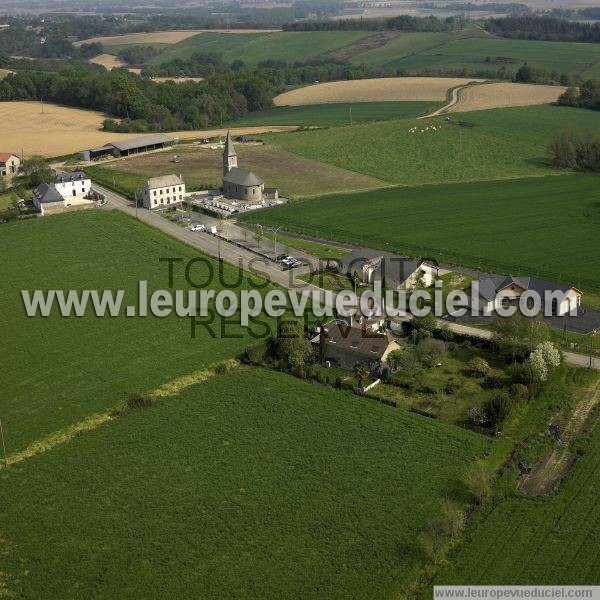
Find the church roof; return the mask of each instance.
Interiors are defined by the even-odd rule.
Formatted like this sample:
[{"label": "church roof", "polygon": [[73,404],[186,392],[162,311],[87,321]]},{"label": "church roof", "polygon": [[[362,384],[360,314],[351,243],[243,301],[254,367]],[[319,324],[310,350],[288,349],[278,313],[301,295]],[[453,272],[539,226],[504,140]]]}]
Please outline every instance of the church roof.
[{"label": "church roof", "polygon": [[246,186],[258,186],[264,183],[262,179],[252,172],[241,168],[234,167],[223,177],[223,181],[237,185]]},{"label": "church roof", "polygon": [[224,157],[236,155],[236,153],[231,136],[230,131],[228,131],[225,143],[223,155]]}]

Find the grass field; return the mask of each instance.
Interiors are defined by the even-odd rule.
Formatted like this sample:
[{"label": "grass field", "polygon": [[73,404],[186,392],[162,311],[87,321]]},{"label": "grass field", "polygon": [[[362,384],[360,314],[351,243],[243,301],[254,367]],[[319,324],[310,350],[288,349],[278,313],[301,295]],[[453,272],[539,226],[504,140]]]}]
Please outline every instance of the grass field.
[{"label": "grass field", "polygon": [[439,104],[425,101],[406,101],[402,102],[384,101],[376,102],[334,103],[298,106],[281,106],[266,110],[249,113],[246,117],[232,123],[232,126],[263,125],[331,126],[340,126],[360,123],[418,116],[433,111]]},{"label": "grass field", "polygon": [[0,557],[2,584],[17,597],[70,599],[91,596],[122,599],[182,597],[337,598],[391,597],[403,589],[422,564],[423,556],[415,540],[427,521],[439,514],[441,500],[448,498],[464,503],[467,497],[460,482],[466,467],[489,449],[493,441],[473,433],[271,371],[245,369],[216,377],[119,420],[2,472],[3,506],[0,523],[5,551]]},{"label": "grass field", "polygon": [[[125,302],[135,302],[139,280],[147,280],[150,290],[168,288],[167,266],[159,258],[177,257],[186,260],[198,256],[197,252],[146,226],[116,212],[94,211],[3,225],[0,246],[4,260],[5,283],[0,294],[2,310],[2,350],[7,359],[2,369],[3,392],[0,402],[0,415],[7,433],[7,447],[11,454],[33,441],[119,402],[127,392],[144,391],[218,360],[232,356],[244,347],[244,339],[213,339],[199,329],[197,339],[190,339],[190,321],[173,316],[164,318],[97,318],[92,314],[83,318],[62,318],[54,312],[49,318],[26,318],[19,290],[73,289],[126,290]],[[188,289],[182,270],[176,272],[175,288]],[[238,272],[227,266],[228,281],[235,281]],[[197,277],[207,268],[198,264]],[[230,325],[231,334],[240,328]],[[215,289],[223,287],[216,280]]]},{"label": "grass field", "polygon": [[371,32],[349,31],[323,31],[321,32],[296,32],[242,33],[235,36],[221,33],[203,33],[187,39],[166,49],[158,56],[151,60],[151,64],[158,65],[177,59],[186,59],[197,53],[218,53],[227,61],[241,60],[251,65],[270,59],[282,60],[293,63],[299,60],[309,60],[372,34]]},{"label": "grass field", "polygon": [[[600,429],[597,425],[587,439],[579,443],[584,452],[556,495],[551,498],[538,498],[528,497],[516,491],[518,476],[515,468],[507,469],[495,486],[495,494],[490,507],[476,515],[450,559],[449,564],[436,578],[434,584],[492,584],[496,585],[517,584],[597,584],[600,530],[598,517],[600,498]],[[562,384],[555,383],[553,389],[558,407],[569,393],[569,385],[591,378],[589,372],[571,370]],[[427,591],[422,597],[431,597],[431,592]]]},{"label": "grass field", "polygon": [[[427,120],[403,119],[382,123],[371,123],[335,129],[306,131],[263,137],[286,150],[316,160],[332,164],[392,183],[410,185],[535,176],[558,173],[548,165],[548,146],[557,134],[568,128],[584,134],[600,133],[600,114],[592,111],[547,105],[473,112],[459,116],[468,126],[451,125],[442,117]],[[434,132],[431,125],[442,126]]]},{"label": "grass field", "polygon": [[[255,171],[265,181],[267,186],[277,186],[282,195],[295,197],[319,195],[325,191],[331,193],[379,188],[387,184],[379,180],[337,167],[297,156],[270,144],[262,145],[245,145],[239,143],[235,145],[240,166]],[[130,193],[140,189],[141,181],[149,177],[168,174],[175,172],[183,174],[187,184],[196,188],[208,185],[219,186],[222,178],[222,168],[221,149],[212,150],[181,145],[176,149],[181,161],[175,164],[171,162],[173,155],[170,151],[129,158],[109,163],[102,167],[93,167],[90,172],[110,178],[111,174],[119,180]]]},{"label": "grass field", "polygon": [[499,273],[543,276],[571,284],[594,293],[600,292],[600,257],[597,252],[598,242],[597,207],[600,201],[599,176],[578,174],[567,176],[405,188],[401,187],[359,194],[329,196],[290,204],[261,212],[260,216],[244,215],[243,220],[259,219],[263,225],[280,226],[287,230],[420,256],[433,257],[442,262],[451,262]]},{"label": "grass field", "polygon": [[316,84],[291,90],[274,98],[274,105],[287,106],[343,102],[411,101],[434,101],[441,102],[445,100],[449,89],[467,84],[473,80],[464,78],[410,77],[386,78],[337,81]]}]

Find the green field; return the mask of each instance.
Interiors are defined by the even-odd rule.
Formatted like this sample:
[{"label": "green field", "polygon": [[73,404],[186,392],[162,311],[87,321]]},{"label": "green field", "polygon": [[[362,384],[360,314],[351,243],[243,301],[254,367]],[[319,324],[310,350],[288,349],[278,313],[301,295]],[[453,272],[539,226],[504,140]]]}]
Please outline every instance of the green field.
[{"label": "green field", "polygon": [[[600,48],[597,44],[519,40],[486,37],[451,40],[447,44],[427,49],[409,56],[404,56],[388,62],[389,66],[405,68],[442,67],[498,68],[504,63],[509,71],[516,71],[523,63],[553,71],[582,74],[592,65],[600,61]],[[488,57],[492,60],[487,62]]]},{"label": "green field", "polygon": [[599,226],[597,217],[600,200],[600,178],[596,175],[577,174],[554,177],[403,188],[399,187],[366,193],[336,195],[297,202],[242,217],[246,220],[259,219],[263,225],[281,226],[286,230],[419,256],[433,257],[442,262],[450,262],[494,272],[541,276],[568,283],[594,293],[600,291],[600,256],[598,252]]},{"label": "green field", "polygon": [[[7,433],[8,453],[17,452],[35,440],[83,419],[95,412],[115,405],[129,392],[144,391],[222,359],[232,357],[245,346],[244,339],[212,338],[200,328],[197,339],[191,339],[189,319],[176,317],[98,318],[91,313],[82,318],[61,318],[55,309],[49,318],[27,318],[22,304],[20,290],[74,289],[125,290],[125,304],[136,302],[138,280],[147,280],[149,290],[168,288],[167,266],[158,259],[173,257],[187,260],[200,254],[169,237],[117,212],[98,211],[36,219],[2,226],[0,245],[4,263],[4,284],[0,292],[2,323],[2,348],[5,359],[2,369],[3,392],[0,398],[0,415]],[[173,285],[179,289],[189,289],[180,269]],[[235,281],[238,271],[226,266],[228,281]],[[194,270],[199,278],[208,268],[198,264]],[[229,324],[230,333],[240,333],[239,327]],[[219,282],[215,280],[214,289],[221,289]]]},{"label": "green field", "polygon": [[[461,114],[454,117],[469,126],[447,124],[444,117],[425,120],[403,119],[382,123],[360,124],[354,127],[260,135],[264,139],[269,140],[288,151],[323,162],[329,163],[392,183],[408,185],[524,177],[557,173],[548,163],[548,145],[561,131],[568,129],[587,134],[600,133],[600,114],[594,111],[547,105],[521,108],[488,110]],[[416,133],[409,132],[416,126]],[[438,128],[434,133],[431,126]]]},{"label": "green field", "polygon": [[153,42],[151,43],[125,44],[111,45],[107,45],[103,46],[104,52],[108,54],[118,55],[120,51],[132,47],[150,47],[158,49],[163,50],[171,46],[171,44],[165,43],[157,43]]},{"label": "green field", "polygon": [[186,59],[197,53],[215,53],[221,55],[223,59],[229,62],[240,60],[249,65],[253,65],[265,60],[272,59],[293,63],[300,60],[306,61],[333,50],[352,43],[371,34],[371,32],[347,31],[330,31],[314,32],[281,32],[244,34],[202,33],[170,46],[150,62],[154,65],[159,65],[175,59]]},{"label": "green field", "polygon": [[[583,453],[555,496],[551,498],[539,498],[529,497],[516,491],[518,475],[514,466],[506,470],[495,486],[495,493],[490,506],[476,514],[455,551],[450,557],[449,564],[434,580],[436,585],[483,584],[506,585],[511,584],[594,585],[598,584],[598,569],[600,529],[600,429],[597,425],[587,439],[577,443]],[[590,380],[590,374],[581,370],[568,372],[566,381],[554,383],[553,390],[558,407],[569,393],[569,385]],[[431,591],[427,591],[422,598],[431,598]]]},{"label": "green field", "polygon": [[493,441],[474,433],[321,386],[315,386],[276,372],[244,369],[217,377],[144,410],[140,410],[3,472],[0,526],[5,551],[0,556],[3,589],[21,598],[198,598],[340,598],[391,597],[409,583],[422,564],[423,554],[414,540],[427,521],[438,514],[444,497],[464,503],[468,497],[460,484],[465,468],[488,450]]},{"label": "green field", "polygon": [[252,112],[243,118],[231,123],[231,127],[246,126],[276,125],[319,126],[341,126],[366,122],[380,121],[401,118],[413,117],[433,112],[438,105],[432,102],[376,102],[336,103],[296,106],[282,106],[262,111]]}]

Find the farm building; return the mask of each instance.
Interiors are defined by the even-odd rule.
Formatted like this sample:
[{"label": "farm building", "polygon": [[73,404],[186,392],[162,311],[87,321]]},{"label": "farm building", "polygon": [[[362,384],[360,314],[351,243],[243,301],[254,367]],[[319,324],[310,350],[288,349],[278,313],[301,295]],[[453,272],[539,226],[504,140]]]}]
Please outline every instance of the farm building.
[{"label": "farm building", "polygon": [[401,348],[388,334],[370,331],[351,326],[344,322],[333,321],[324,325],[318,335],[311,340],[312,344],[321,348],[323,359],[339,367],[350,370],[358,363],[364,363],[374,374],[380,372],[386,361],[387,357],[391,351]]},{"label": "farm building", "polygon": [[96,160],[112,156],[118,158],[161,149],[171,146],[175,143],[175,138],[164,134],[153,134],[114,142],[110,142],[101,147],[80,152],[79,156],[81,160],[86,161]]},{"label": "farm building", "polygon": [[[545,299],[550,297],[552,315],[563,316],[569,314],[571,310],[577,311],[581,304],[582,292],[573,287],[530,277],[510,277],[491,277],[479,280],[479,304],[481,309],[490,313],[501,307],[506,307],[518,303],[521,295],[528,291],[533,291],[540,295],[545,310]],[[469,297],[471,296],[471,288],[468,289]]]},{"label": "farm building", "polygon": [[230,132],[228,132],[222,156],[223,164],[223,177],[222,184],[224,196],[249,203],[262,203],[264,199],[278,199],[278,189],[270,188],[265,189],[264,182],[262,179],[252,172],[238,167],[238,157],[234,147]]},{"label": "farm building", "polygon": [[0,177],[7,180],[12,178],[19,172],[21,161],[19,157],[13,154],[9,153],[0,153]]},{"label": "farm building", "polygon": [[57,174],[51,183],[43,183],[34,189],[32,197],[33,204],[44,215],[55,214],[96,207],[96,203],[91,188],[91,180],[84,172],[79,172]]},{"label": "farm building", "polygon": [[186,194],[186,188],[182,175],[167,175],[149,179],[143,184],[142,191],[142,199],[144,207],[150,209],[160,209],[170,207],[181,204]]},{"label": "farm building", "polygon": [[356,273],[362,283],[370,285],[385,283],[386,289],[403,290],[411,290],[418,286],[427,287],[433,285],[437,272],[437,267],[422,260],[418,260],[392,255],[382,255],[372,251],[361,249],[352,252],[343,259],[340,264],[340,272],[351,277]]}]

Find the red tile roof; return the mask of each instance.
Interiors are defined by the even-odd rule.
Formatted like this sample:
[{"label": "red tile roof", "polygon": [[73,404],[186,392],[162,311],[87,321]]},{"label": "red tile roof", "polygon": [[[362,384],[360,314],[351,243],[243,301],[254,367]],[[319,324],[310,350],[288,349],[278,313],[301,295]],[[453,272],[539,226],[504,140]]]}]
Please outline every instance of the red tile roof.
[{"label": "red tile roof", "polygon": [[9,160],[10,156],[16,156],[10,153],[0,153],[0,163],[4,163]]}]

